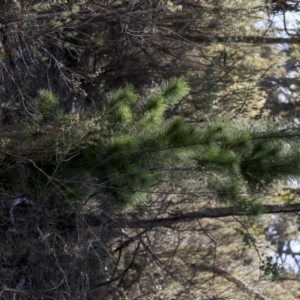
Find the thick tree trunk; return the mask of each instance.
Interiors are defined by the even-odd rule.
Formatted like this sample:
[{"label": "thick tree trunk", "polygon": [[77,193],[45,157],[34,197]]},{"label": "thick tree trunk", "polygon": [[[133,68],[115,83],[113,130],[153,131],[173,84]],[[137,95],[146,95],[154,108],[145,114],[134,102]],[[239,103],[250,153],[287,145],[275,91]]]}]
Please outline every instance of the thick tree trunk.
[{"label": "thick tree trunk", "polygon": [[[248,214],[240,212],[236,212],[233,207],[222,207],[218,208],[211,208],[203,209],[198,211],[180,214],[171,217],[151,219],[122,219],[124,218],[115,219],[111,218],[110,220],[115,224],[121,227],[140,228],[148,228],[146,229],[157,227],[171,226],[178,223],[189,222],[200,219],[209,218],[221,218],[231,216],[245,216]],[[284,206],[278,205],[264,205],[264,214],[291,213],[300,212],[300,202],[295,204],[285,205]],[[97,216],[85,215],[85,220],[88,225],[93,226],[97,226],[104,223],[103,217],[99,218]],[[109,221],[108,219],[105,222]]]}]

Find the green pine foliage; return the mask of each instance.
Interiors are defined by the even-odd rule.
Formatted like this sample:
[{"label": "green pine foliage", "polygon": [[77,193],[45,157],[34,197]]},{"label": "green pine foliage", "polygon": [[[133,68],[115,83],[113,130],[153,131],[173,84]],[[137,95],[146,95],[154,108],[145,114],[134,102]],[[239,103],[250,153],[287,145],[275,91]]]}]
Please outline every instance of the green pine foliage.
[{"label": "green pine foliage", "polygon": [[[279,124],[270,123],[265,121],[236,121],[220,120],[211,122],[203,129],[179,116],[166,117],[166,111],[188,94],[190,88],[183,78],[170,80],[145,97],[139,96],[130,85],[107,95],[107,104],[105,110],[100,112],[87,112],[78,119],[53,109],[57,106],[57,98],[48,91],[40,91],[36,109],[39,116],[56,111],[52,118],[34,119],[22,124],[22,132],[3,133],[1,141],[2,160],[0,174],[4,178],[0,186],[2,192],[23,193],[25,188],[37,193],[43,190],[43,185],[63,192],[78,207],[85,194],[98,193],[124,211],[132,209],[137,205],[149,200],[148,194],[168,178],[176,188],[176,178],[181,184],[190,177],[186,175],[190,169],[200,181],[205,177],[207,187],[220,203],[233,206],[238,211],[254,215],[262,213],[263,198],[259,196],[265,189],[280,180],[300,175],[299,127],[286,122]],[[84,189],[80,188],[81,182],[67,180],[71,170],[78,170],[81,180],[85,179]],[[16,162],[21,163],[28,174],[27,179],[21,178],[19,173],[15,171]],[[92,191],[86,191],[88,186]]]},{"label": "green pine foliage", "polygon": [[42,114],[44,115],[50,112],[50,110],[54,108],[57,104],[58,106],[58,100],[54,94],[51,91],[43,89],[39,91],[38,102],[38,111]]}]

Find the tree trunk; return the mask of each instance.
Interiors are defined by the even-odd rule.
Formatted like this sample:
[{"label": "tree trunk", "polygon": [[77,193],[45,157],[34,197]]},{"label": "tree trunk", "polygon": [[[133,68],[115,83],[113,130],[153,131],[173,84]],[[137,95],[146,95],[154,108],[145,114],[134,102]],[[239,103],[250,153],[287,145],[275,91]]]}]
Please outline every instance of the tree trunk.
[{"label": "tree trunk", "polygon": [[284,38],[280,37],[275,37],[253,36],[210,36],[198,34],[193,35],[185,34],[180,35],[173,34],[166,36],[170,39],[196,44],[215,43],[237,43],[260,44],[296,44],[300,42],[300,37],[297,36],[295,37]]},{"label": "tree trunk", "polygon": [[[185,213],[170,217],[163,218],[149,219],[125,219],[121,218],[117,219],[111,218],[110,219],[114,224],[122,227],[139,228],[148,228],[171,226],[176,224],[185,222],[189,222],[200,219],[209,218],[221,218],[231,216],[249,216],[248,214],[241,212],[236,212],[233,207],[221,207],[219,208],[209,208],[194,212]],[[264,214],[291,213],[300,212],[300,202],[295,204],[285,205],[284,206],[278,205],[264,205]],[[97,226],[103,223],[104,221],[103,217],[99,217],[90,215],[85,215],[84,217],[87,224],[91,226]],[[110,220],[105,220],[106,222]]]}]

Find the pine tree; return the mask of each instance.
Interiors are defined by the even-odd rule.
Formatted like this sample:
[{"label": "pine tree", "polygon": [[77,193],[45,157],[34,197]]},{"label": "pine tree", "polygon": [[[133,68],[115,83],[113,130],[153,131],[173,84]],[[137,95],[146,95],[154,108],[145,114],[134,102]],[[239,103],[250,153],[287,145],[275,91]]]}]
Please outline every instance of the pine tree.
[{"label": "pine tree", "polygon": [[[7,128],[2,128],[1,163],[1,192],[20,193],[40,193],[47,186],[64,193],[80,204],[84,195],[78,191],[79,182],[68,179],[70,172],[79,172],[89,188],[83,191],[88,194],[99,193],[123,210],[129,210],[146,201],[149,193],[168,177],[174,186],[190,179],[189,172],[198,180],[208,177],[207,186],[221,203],[234,206],[235,210],[251,214],[262,213],[262,204],[260,194],[279,180],[299,176],[300,170],[299,126],[288,123],[272,124],[266,121],[236,121],[220,120],[212,122],[203,129],[179,116],[166,117],[167,110],[189,93],[189,86],[183,78],[169,80],[146,97],[140,97],[130,85],[107,95],[107,102],[105,110],[101,112],[87,112],[78,120],[59,111],[56,107],[56,97],[48,91],[40,92],[33,118],[26,119],[19,128],[14,128],[12,132],[7,132]],[[15,170],[23,169],[21,174]],[[18,132],[22,125],[23,131]]]}]

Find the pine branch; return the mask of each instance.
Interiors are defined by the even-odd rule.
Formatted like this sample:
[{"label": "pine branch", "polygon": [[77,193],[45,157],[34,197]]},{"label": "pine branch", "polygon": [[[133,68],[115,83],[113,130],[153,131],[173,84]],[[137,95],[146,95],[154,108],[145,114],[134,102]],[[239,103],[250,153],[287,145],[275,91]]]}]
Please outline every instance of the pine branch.
[{"label": "pine branch", "polygon": [[211,272],[216,275],[220,276],[231,282],[235,284],[237,288],[238,288],[249,295],[255,297],[255,299],[263,300],[267,300],[266,299],[263,295],[256,291],[251,287],[250,287],[244,282],[235,276],[228,272],[222,268],[213,265],[213,266],[208,265],[200,263],[201,264],[192,264],[191,267],[195,270],[203,272]]}]

